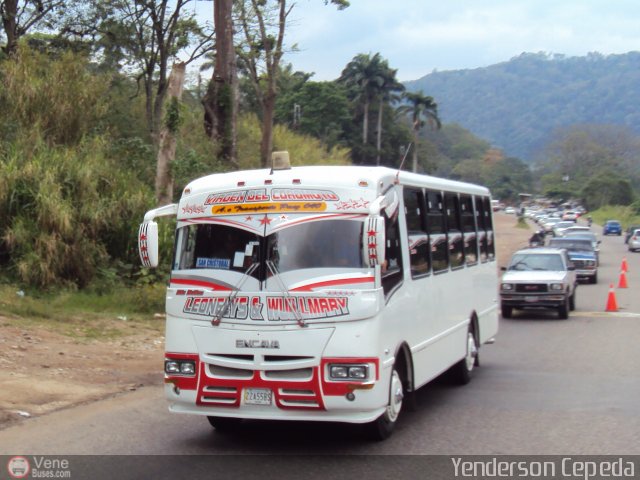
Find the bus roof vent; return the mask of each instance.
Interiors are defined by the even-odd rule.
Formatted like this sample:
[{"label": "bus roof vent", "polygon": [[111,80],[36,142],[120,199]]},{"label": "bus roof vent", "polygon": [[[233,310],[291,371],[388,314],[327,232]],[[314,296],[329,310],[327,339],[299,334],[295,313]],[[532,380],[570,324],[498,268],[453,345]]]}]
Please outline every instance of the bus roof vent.
[{"label": "bus roof vent", "polygon": [[272,152],[272,171],[279,170],[287,170],[291,168],[289,157],[289,151],[278,151],[276,152]]}]

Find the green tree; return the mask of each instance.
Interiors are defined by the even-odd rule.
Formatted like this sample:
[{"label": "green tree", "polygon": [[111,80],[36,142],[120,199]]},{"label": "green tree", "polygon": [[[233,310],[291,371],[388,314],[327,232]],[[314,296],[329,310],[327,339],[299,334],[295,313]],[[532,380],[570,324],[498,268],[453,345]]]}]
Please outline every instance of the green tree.
[{"label": "green tree", "polygon": [[588,210],[595,210],[606,205],[631,205],[634,201],[634,192],[630,181],[617,174],[607,171],[602,171],[596,176],[592,177],[582,190],[581,195],[583,203]]},{"label": "green tree", "polygon": [[403,97],[407,101],[409,105],[400,108],[401,113],[409,113],[411,117],[411,121],[413,136],[412,171],[417,173],[418,161],[418,147],[419,133],[421,128],[428,124],[435,129],[441,129],[441,122],[438,113],[438,108],[432,96],[426,96],[421,92],[406,92]]},{"label": "green tree", "polygon": [[385,76],[387,73],[388,66],[379,53],[373,55],[369,54],[358,54],[349,62],[343,70],[338,80],[345,85],[348,89],[349,94],[354,102],[362,107],[363,116],[362,131],[362,144],[366,146],[368,142],[369,120],[369,113],[371,102],[379,95],[381,86],[385,83]]},{"label": "green tree", "polygon": [[519,159],[511,157],[489,164],[486,168],[486,185],[497,198],[506,199],[517,200],[519,193],[528,193],[532,191],[532,175],[528,165]]},{"label": "green tree", "polygon": [[0,20],[2,24],[4,34],[5,44],[2,48],[3,52],[8,55],[15,53],[20,39],[25,35],[40,28],[50,29],[64,17],[64,12],[68,8],[70,2],[62,0],[0,0]]},{"label": "green tree", "polygon": [[382,63],[385,67],[382,76],[382,82],[378,87],[377,97],[378,99],[378,109],[376,133],[376,165],[381,165],[381,152],[383,125],[383,113],[386,107],[399,99],[398,94],[404,91],[404,86],[396,79],[397,69],[389,68],[386,61]]},{"label": "green tree", "polygon": [[[240,69],[249,79],[253,87],[260,110],[262,137],[260,155],[262,166],[269,166],[273,143],[273,123],[277,94],[277,83],[281,60],[284,53],[284,42],[287,20],[295,3],[288,4],[286,0],[238,0],[236,4],[239,28],[243,38],[241,44],[236,50],[238,57]],[[339,9],[346,8],[350,3],[345,0],[325,0],[325,4],[329,3],[337,5]]]},{"label": "green tree", "polygon": [[319,139],[329,148],[344,142],[344,132],[351,120],[348,100],[343,87],[335,82],[306,82],[294,91],[285,92],[279,97],[276,107],[275,119],[279,123],[288,125],[295,131],[313,136]]}]

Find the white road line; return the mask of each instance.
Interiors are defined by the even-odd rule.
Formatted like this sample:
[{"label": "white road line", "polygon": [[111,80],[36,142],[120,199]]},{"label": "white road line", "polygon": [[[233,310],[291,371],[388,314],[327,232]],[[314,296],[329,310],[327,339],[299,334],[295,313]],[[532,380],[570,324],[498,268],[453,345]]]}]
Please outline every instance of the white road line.
[{"label": "white road line", "polygon": [[640,318],[640,313],[628,312],[601,312],[591,311],[593,312],[573,311],[574,315],[580,316],[591,317],[599,317],[608,318],[613,317],[634,318]]}]

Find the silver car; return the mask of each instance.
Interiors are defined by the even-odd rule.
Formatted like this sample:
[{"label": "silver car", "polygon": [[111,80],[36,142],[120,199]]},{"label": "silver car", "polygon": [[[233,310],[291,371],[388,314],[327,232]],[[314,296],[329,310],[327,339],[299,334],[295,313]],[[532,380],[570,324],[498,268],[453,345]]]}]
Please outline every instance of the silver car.
[{"label": "silver car", "polygon": [[567,251],[563,249],[547,248],[535,248],[517,251],[511,258],[508,267],[502,268],[504,272],[500,287],[501,309],[503,318],[511,318],[514,309],[523,309],[536,308],[553,309],[557,311],[560,319],[568,319],[569,311],[575,309],[577,281],[576,270],[568,255]]},{"label": "silver car", "polygon": [[635,229],[629,238],[628,243],[628,250],[632,252],[634,252],[638,250],[640,250],[640,229]]}]

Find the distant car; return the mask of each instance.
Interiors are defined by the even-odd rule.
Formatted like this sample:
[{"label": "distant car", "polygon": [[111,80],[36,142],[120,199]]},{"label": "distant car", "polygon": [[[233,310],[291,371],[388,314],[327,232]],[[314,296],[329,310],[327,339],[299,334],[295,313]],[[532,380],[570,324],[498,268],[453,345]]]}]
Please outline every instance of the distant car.
[{"label": "distant car", "polygon": [[593,284],[597,283],[598,275],[598,261],[596,252],[590,239],[571,237],[553,238],[549,243],[549,247],[565,249],[568,253],[570,259],[575,267],[576,275],[579,279],[583,279],[588,281]]},{"label": "distant car", "polygon": [[520,250],[514,253],[503,275],[500,287],[501,309],[503,318],[511,318],[514,309],[540,308],[557,310],[559,318],[564,319],[568,318],[569,311],[575,309],[577,281],[575,267],[570,260],[566,250],[542,247],[544,248],[526,249]]},{"label": "distant car", "polygon": [[634,224],[635,225],[630,225],[625,231],[625,240],[624,238],[625,244],[628,243],[629,239],[633,234],[635,230],[640,229],[640,225]]},{"label": "distant car", "polygon": [[573,238],[586,239],[591,242],[593,247],[596,254],[597,265],[599,266],[599,258],[600,248],[599,248],[601,241],[597,237],[595,233],[591,231],[583,231],[575,230],[568,229],[565,233],[563,238]]},{"label": "distant car", "polygon": [[579,216],[578,212],[572,211],[565,211],[562,216],[562,219],[567,221],[571,221],[576,222]]},{"label": "distant car", "polygon": [[571,221],[567,221],[563,220],[554,224],[552,230],[553,235],[557,237],[565,235],[564,234],[565,230],[571,227],[575,226],[575,222]]},{"label": "distant car", "polygon": [[508,214],[515,214],[516,212],[515,208],[513,207],[506,207],[504,211]]},{"label": "distant car", "polygon": [[556,223],[558,223],[562,221],[560,218],[556,217],[549,217],[544,220],[541,224],[547,234],[551,234]]},{"label": "distant car", "polygon": [[607,220],[603,227],[603,235],[616,235],[620,236],[622,233],[622,227],[620,222],[616,220]]},{"label": "distant car", "polygon": [[564,229],[563,234],[565,236],[571,233],[590,233],[592,232],[591,228],[587,226],[578,225],[574,225],[568,228]]},{"label": "distant car", "polygon": [[640,228],[638,228],[630,235],[627,244],[628,242],[628,250],[632,252],[634,252],[640,249]]}]

